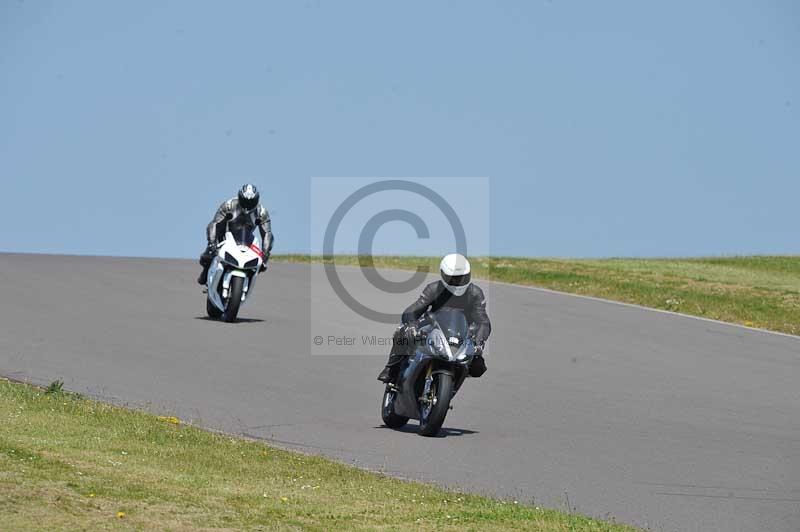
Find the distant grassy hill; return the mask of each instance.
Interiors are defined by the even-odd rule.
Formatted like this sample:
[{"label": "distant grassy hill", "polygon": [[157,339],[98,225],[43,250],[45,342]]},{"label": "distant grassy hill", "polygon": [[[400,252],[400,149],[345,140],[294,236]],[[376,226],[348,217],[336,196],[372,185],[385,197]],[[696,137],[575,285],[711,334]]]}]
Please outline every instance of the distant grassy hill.
[{"label": "distant grassy hill", "polygon": [[[587,295],[636,304],[796,335],[800,335],[800,256],[754,256],[748,257],[678,259],[608,259],[598,260],[566,259],[536,259],[501,257],[476,257],[471,260],[475,277],[511,283],[544,287],[565,292]],[[415,269],[422,263],[433,272],[437,271],[439,259],[428,257],[387,257],[374,257],[375,266],[402,269]],[[277,256],[275,260],[297,262],[322,262],[321,256],[285,255]],[[359,256],[336,256],[336,264],[359,265]]]}]

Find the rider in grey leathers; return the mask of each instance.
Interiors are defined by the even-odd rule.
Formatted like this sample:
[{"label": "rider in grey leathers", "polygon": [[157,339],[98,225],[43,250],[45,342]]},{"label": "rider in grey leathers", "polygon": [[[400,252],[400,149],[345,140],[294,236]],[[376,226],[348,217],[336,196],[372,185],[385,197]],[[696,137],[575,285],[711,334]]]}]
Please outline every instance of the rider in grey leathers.
[{"label": "rider in grey leathers", "polygon": [[227,222],[241,215],[251,216],[253,221],[260,229],[262,240],[262,251],[265,255],[261,270],[264,271],[274,243],[274,239],[271,229],[271,221],[268,211],[259,203],[260,195],[256,187],[251,184],[245,184],[239,191],[237,196],[226,201],[219,206],[212,220],[207,227],[206,234],[208,243],[206,249],[200,257],[199,262],[203,269],[196,282],[205,286],[208,271],[216,251],[219,235],[224,235],[224,227]]},{"label": "rider in grey leathers", "polygon": [[414,325],[426,312],[435,312],[444,307],[456,308],[463,311],[473,333],[474,340],[478,348],[478,354],[471,363],[469,370],[470,376],[479,377],[487,370],[483,354],[484,345],[491,332],[491,324],[486,308],[486,299],[482,290],[471,281],[471,268],[467,258],[459,254],[451,254],[444,257],[440,265],[441,280],[433,282],[427,285],[418,299],[405,310],[402,316],[402,325],[396,330],[393,338],[392,347],[386,366],[379,375],[377,379],[388,384],[396,381],[402,364],[409,355],[413,354],[417,331]]}]

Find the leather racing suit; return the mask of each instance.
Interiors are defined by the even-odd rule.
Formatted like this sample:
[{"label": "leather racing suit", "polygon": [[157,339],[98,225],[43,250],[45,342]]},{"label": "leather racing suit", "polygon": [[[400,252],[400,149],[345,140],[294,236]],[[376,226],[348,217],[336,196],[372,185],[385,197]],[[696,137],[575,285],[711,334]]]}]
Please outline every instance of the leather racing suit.
[{"label": "leather racing suit", "polygon": [[[207,226],[206,233],[208,243],[206,249],[201,255],[199,261],[203,269],[198,280],[198,284],[205,284],[208,270],[214,256],[219,237],[224,236],[226,222],[241,215],[244,211],[240,208],[238,198],[234,197],[220,205],[211,221]],[[264,255],[264,263],[261,267],[265,269],[274,243],[274,239],[271,229],[271,221],[267,209],[260,203],[247,214],[252,217],[254,222],[260,229],[262,240],[262,251]]]},{"label": "leather racing suit", "polygon": [[[418,299],[405,310],[402,316],[402,325],[395,331],[392,350],[384,370],[379,376],[379,380],[386,382],[394,382],[399,374],[400,365],[411,352],[410,347],[414,345],[413,339],[409,338],[409,327],[427,311],[434,312],[445,306],[462,310],[471,328],[475,330],[474,337],[475,343],[482,348],[491,333],[491,323],[486,310],[486,300],[483,292],[476,284],[471,283],[464,294],[457,296],[450,292],[441,281],[436,281],[427,285]],[[482,375],[486,370],[485,362],[481,354],[474,359],[470,369],[470,374],[475,377]]]}]

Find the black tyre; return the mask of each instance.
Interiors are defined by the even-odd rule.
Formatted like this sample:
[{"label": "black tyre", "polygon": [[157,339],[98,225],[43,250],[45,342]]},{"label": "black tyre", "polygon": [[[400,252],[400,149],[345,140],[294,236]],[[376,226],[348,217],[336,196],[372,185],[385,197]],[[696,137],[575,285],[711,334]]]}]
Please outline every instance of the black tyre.
[{"label": "black tyre", "polygon": [[206,305],[207,314],[210,318],[217,319],[222,316],[222,312],[213,304],[209,298],[207,298]]},{"label": "black tyre", "polygon": [[226,304],[226,309],[222,316],[224,321],[229,322],[235,322],[238,314],[243,292],[244,280],[242,277],[235,276],[231,278],[228,297]]},{"label": "black tyre", "polygon": [[432,380],[430,391],[430,398],[433,404],[420,404],[420,417],[419,434],[423,436],[436,436],[441,428],[443,424],[448,411],[453,389],[453,376],[443,373],[437,373],[432,376]]},{"label": "black tyre", "polygon": [[394,403],[396,396],[396,392],[392,390],[387,386],[383,396],[381,412],[382,420],[387,427],[395,429],[406,425],[409,419],[408,417],[400,416],[394,412]]}]

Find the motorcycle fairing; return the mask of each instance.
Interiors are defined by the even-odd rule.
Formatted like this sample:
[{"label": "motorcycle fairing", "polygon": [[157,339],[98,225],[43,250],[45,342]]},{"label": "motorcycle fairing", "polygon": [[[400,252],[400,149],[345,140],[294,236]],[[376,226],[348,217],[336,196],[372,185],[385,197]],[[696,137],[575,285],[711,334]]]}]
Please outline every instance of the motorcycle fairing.
[{"label": "motorcycle fairing", "polygon": [[[227,232],[225,238],[216,255],[213,259],[207,275],[207,281],[208,297],[212,304],[220,310],[225,311],[225,300],[230,284],[231,278],[236,276],[244,279],[242,295],[242,302],[246,301],[247,296],[254,286],[258,270],[263,262],[264,255],[261,251],[262,239],[257,229],[253,228],[252,234],[246,235],[246,240],[243,240],[244,231],[238,231],[242,234],[236,237],[229,231]],[[257,258],[257,267],[249,272],[240,266]],[[230,255],[240,264],[239,268],[223,260],[226,255]]]},{"label": "motorcycle fairing", "polygon": [[451,320],[452,309],[444,309],[437,314],[441,319],[437,320],[435,316],[428,317],[422,329],[428,337],[434,330],[448,340],[453,336],[454,343],[460,346],[448,345],[444,355],[436,352],[435,348],[426,342],[419,346],[401,367],[400,374],[397,380],[397,392],[394,402],[394,410],[396,414],[413,419],[420,419],[418,400],[423,391],[426,373],[430,367],[430,374],[445,373],[454,376],[454,392],[458,391],[468,373],[468,367],[474,355],[473,343],[467,337],[467,325],[462,314]]}]

